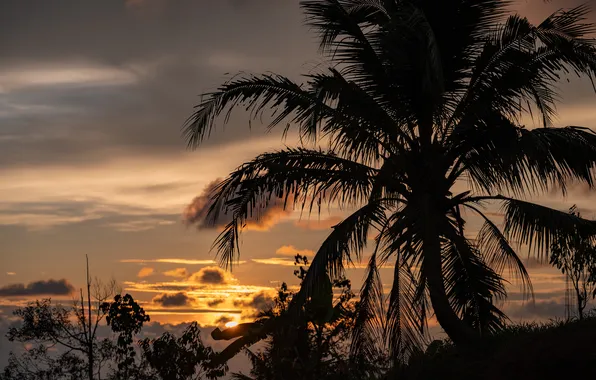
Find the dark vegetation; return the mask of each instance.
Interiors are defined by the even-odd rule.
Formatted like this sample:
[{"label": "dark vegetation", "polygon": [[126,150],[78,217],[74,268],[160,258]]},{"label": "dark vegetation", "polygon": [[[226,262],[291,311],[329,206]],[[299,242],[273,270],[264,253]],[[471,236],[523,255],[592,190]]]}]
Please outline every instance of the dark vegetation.
[{"label": "dark vegetation", "polygon": [[[305,83],[297,83],[279,74],[239,75],[207,94],[186,123],[184,132],[190,147],[197,147],[212,131],[220,117],[242,106],[256,119],[273,114],[269,127],[285,126],[283,134],[295,132],[300,137],[296,146],[262,154],[238,167],[214,189],[206,223],[215,223],[224,212],[230,220],[213,245],[223,266],[230,268],[240,257],[239,236],[248,218],[258,218],[272,202],[313,213],[327,205],[352,212],[333,228],[318,250],[289,308],[294,317],[304,313],[307,302],[321,303],[330,284],[344,277],[346,266],[367,256],[368,266],[356,313],[359,322],[351,337],[351,356],[387,350],[392,358],[403,361],[427,345],[427,319],[432,313],[452,341],[459,347],[473,350],[483,339],[502,330],[509,321],[496,302],[507,298],[504,276],[508,272],[531,298],[532,282],[518,252],[524,246],[536,259],[547,263],[553,240],[569,247],[574,239],[593,243],[596,232],[596,222],[531,202],[529,198],[576,183],[595,184],[596,133],[587,127],[554,127],[559,82],[570,74],[594,80],[596,72],[595,26],[586,20],[590,10],[584,5],[556,12],[537,24],[510,12],[510,0],[313,0],[300,2],[308,23],[317,33],[325,63],[305,76]],[[378,267],[388,264],[395,267],[391,290],[385,295]],[[467,217],[474,215],[484,223],[475,238],[471,238]],[[503,224],[489,211],[499,206],[503,213]],[[523,125],[529,117],[535,121],[532,129]]]},{"label": "dark vegetation", "polygon": [[195,323],[190,324],[179,338],[167,333],[154,339],[138,339],[138,335],[150,318],[130,294],[119,295],[114,282],[104,285],[97,281],[92,291],[90,280],[88,298],[84,299],[81,290],[81,299],[76,301],[70,306],[53,302],[49,299],[33,302],[25,307],[19,308],[14,312],[20,323],[10,329],[6,337],[10,341],[29,345],[22,354],[10,353],[8,364],[0,374],[0,380],[184,380],[213,379],[226,373],[226,365],[215,366],[209,365],[216,354],[212,349],[204,345],[200,335],[200,327]]},{"label": "dark vegetation", "polygon": [[[509,325],[497,333],[486,337],[472,350],[462,350],[447,339],[434,341],[422,350],[411,353],[406,360],[394,360],[387,351],[370,353],[358,358],[351,354],[352,335],[358,328],[357,301],[351,291],[350,281],[344,280],[331,285],[335,295],[330,294],[328,305],[307,304],[304,319],[295,320],[290,313],[289,305],[294,294],[282,283],[272,309],[263,311],[255,321],[222,331],[216,328],[211,334],[217,339],[235,340],[223,352],[215,352],[203,343],[200,326],[191,323],[179,337],[167,332],[156,338],[137,338],[149,317],[130,295],[115,295],[112,300],[102,302],[98,310],[101,321],[107,322],[111,333],[99,332],[92,341],[93,371],[89,371],[88,343],[84,339],[82,319],[76,317],[81,303],[75,303],[72,308],[52,304],[50,300],[38,301],[14,312],[22,321],[19,326],[11,329],[7,336],[10,340],[34,344],[21,355],[12,353],[8,365],[0,374],[0,380],[84,380],[93,379],[116,380],[188,380],[215,379],[225,375],[237,380],[320,379],[328,380],[387,379],[423,380],[438,379],[559,379],[572,374],[582,374],[589,378],[596,375],[596,367],[590,358],[596,356],[596,310],[582,317],[537,324]],[[225,362],[238,353],[247,355],[252,365],[250,373],[228,373]],[[297,255],[295,275],[303,279],[308,263],[307,258]]]},{"label": "dark vegetation", "polygon": [[472,352],[463,353],[451,341],[434,341],[425,353],[412,357],[409,364],[395,371],[391,378],[402,379],[473,379],[501,380],[510,379],[539,380],[561,379],[570,377],[593,378],[596,374],[596,366],[593,361],[596,356],[596,348],[593,343],[596,338],[596,316],[592,311],[584,319],[558,320],[540,324],[534,323],[508,326],[497,334],[486,339]]},{"label": "dark vegetation", "polygon": [[[271,128],[284,124],[284,134],[296,131],[301,141],[296,147],[264,153],[234,170],[213,192],[207,223],[215,223],[223,212],[231,219],[214,245],[222,264],[230,268],[240,258],[239,236],[247,219],[257,218],[272,202],[313,212],[328,204],[353,212],[332,228],[307,268],[298,269],[301,289],[294,293],[282,286],[273,309],[263,313],[256,321],[211,334],[214,339],[231,341],[220,354],[202,345],[196,324],[179,337],[167,335],[133,346],[134,338],[147,318],[129,295],[95,307],[96,316],[109,318],[113,339],[98,340],[91,319],[91,305],[85,313],[82,299],[69,310],[42,302],[16,312],[25,324],[9,333],[9,339],[42,344],[21,358],[12,357],[4,379],[73,378],[190,379],[223,375],[227,359],[244,351],[254,365],[250,374],[235,374],[235,379],[558,379],[567,376],[594,378],[596,317],[583,314],[596,279],[594,256],[596,221],[534,203],[527,199],[577,182],[595,186],[596,132],[580,126],[553,127],[560,80],[570,74],[594,79],[596,72],[596,43],[587,5],[559,11],[535,25],[509,11],[509,0],[316,0],[300,2],[309,24],[317,33],[328,68],[307,75],[303,84],[275,74],[237,76],[203,99],[183,130],[193,149],[210,134],[220,114],[242,105],[257,119],[272,110]],[[522,246],[541,262],[550,262],[571,278],[577,301],[577,320],[552,322],[545,325],[512,325],[497,303],[507,297],[504,274],[511,273],[529,297],[533,296],[531,280],[518,253]],[[364,257],[370,253],[363,286],[355,298],[345,277],[345,266]],[[34,372],[48,345],[64,345],[69,351],[46,364],[57,373]],[[450,340],[429,342],[427,319],[434,315]],[[378,268],[388,264],[395,268],[390,292],[386,294]],[[484,222],[476,238],[469,238],[466,216],[473,214]],[[487,212],[498,205],[503,211],[503,226]],[[525,127],[525,115],[535,120],[536,128]],[[106,377],[100,371],[101,363],[107,363]],[[264,348],[253,351],[259,340]],[[309,264],[299,256],[299,265]]]}]

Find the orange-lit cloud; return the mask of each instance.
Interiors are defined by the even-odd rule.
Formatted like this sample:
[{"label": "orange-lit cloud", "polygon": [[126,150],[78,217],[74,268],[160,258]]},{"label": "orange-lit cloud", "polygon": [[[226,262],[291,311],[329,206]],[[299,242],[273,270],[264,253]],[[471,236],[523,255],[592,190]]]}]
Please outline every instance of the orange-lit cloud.
[{"label": "orange-lit cloud", "polygon": [[140,278],[145,278],[150,276],[154,274],[155,272],[154,268],[148,267],[144,267],[138,272],[137,276]]},{"label": "orange-lit cloud", "polygon": [[123,259],[118,262],[125,263],[161,263],[174,264],[197,265],[211,265],[216,263],[212,260],[195,260],[189,259],[167,258],[162,259]]},{"label": "orange-lit cloud", "polygon": [[57,280],[49,279],[51,280],[44,280],[31,282],[27,284],[20,283],[7,285],[0,287],[0,297],[15,297],[28,296],[51,295],[70,295],[75,289],[73,285],[65,279]]},{"label": "orange-lit cloud", "polygon": [[6,272],[7,275],[12,276],[16,275],[16,273],[14,272]]},{"label": "orange-lit cloud", "polygon": [[[210,228],[220,229],[227,225],[232,219],[231,214],[226,212],[228,210],[222,209],[217,220],[214,225],[210,225],[206,221],[209,209],[213,203],[212,199],[212,195],[222,180],[216,179],[207,185],[201,194],[193,199],[191,203],[187,205],[183,213],[183,222],[188,225],[193,225],[200,229],[212,229]],[[289,207],[285,209],[282,201],[278,201],[272,200],[263,208],[255,212],[253,217],[247,219],[244,228],[248,230],[259,231],[266,231],[276,224],[285,216],[289,215],[292,211]]]},{"label": "orange-lit cloud", "polygon": [[307,230],[327,230],[341,222],[343,218],[336,216],[332,216],[324,219],[303,219],[297,220],[294,224],[296,227]]},{"label": "orange-lit cloud", "polygon": [[277,258],[267,258],[255,259],[251,259],[252,262],[260,264],[271,265],[290,266],[294,266],[294,260],[295,259],[275,257]]},{"label": "orange-lit cloud", "polygon": [[274,302],[275,292],[269,290],[265,290],[252,294],[247,297],[241,298],[237,298],[233,303],[234,306],[240,308],[242,311],[241,318],[248,319],[256,317],[257,315],[270,309],[274,306]]},{"label": "orange-lit cloud", "polygon": [[223,298],[214,298],[216,299],[209,300],[207,303],[208,306],[211,307],[215,307],[220,305],[225,302],[225,299]]},{"label": "orange-lit cloud", "polygon": [[276,254],[284,256],[289,256],[293,257],[297,255],[297,254],[311,258],[314,256],[314,251],[307,249],[298,249],[292,245],[285,245],[283,246],[282,246],[276,250]]},{"label": "orange-lit cloud", "polygon": [[235,320],[236,319],[232,316],[228,315],[222,315],[222,316],[216,319],[215,322],[216,325],[224,325],[231,322]]},{"label": "orange-lit cloud", "polygon": [[[252,262],[259,264],[269,265],[286,266],[296,266],[294,258],[278,257],[271,258],[261,258],[251,259]],[[346,269],[363,269],[367,267],[368,259],[364,257],[361,262],[355,262],[346,266]],[[389,269],[394,268],[394,263],[388,262],[380,267],[384,269]]]},{"label": "orange-lit cloud", "polygon": [[218,267],[211,266],[200,269],[198,272],[192,274],[189,278],[190,281],[195,282],[200,284],[217,285],[224,285],[230,283],[233,279],[229,273]]},{"label": "orange-lit cloud", "polygon": [[186,268],[177,268],[172,270],[166,271],[163,273],[164,275],[169,277],[184,278],[188,277],[189,274]]},{"label": "orange-lit cloud", "polygon": [[188,295],[183,292],[177,292],[179,293],[169,294],[165,293],[157,296],[152,299],[153,303],[161,305],[163,307],[177,307],[188,306],[192,303],[192,299]]}]

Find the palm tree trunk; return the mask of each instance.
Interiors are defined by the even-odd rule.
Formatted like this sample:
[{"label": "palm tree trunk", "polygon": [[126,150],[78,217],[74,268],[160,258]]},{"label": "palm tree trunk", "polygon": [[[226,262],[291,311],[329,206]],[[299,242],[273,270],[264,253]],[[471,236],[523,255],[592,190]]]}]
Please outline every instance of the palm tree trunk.
[{"label": "palm tree trunk", "polygon": [[457,346],[462,347],[468,346],[476,342],[480,337],[473,329],[460,319],[451,306],[447,295],[443,278],[441,250],[439,236],[432,222],[427,225],[426,235],[424,241],[424,266],[431,302],[437,321],[449,337]]}]

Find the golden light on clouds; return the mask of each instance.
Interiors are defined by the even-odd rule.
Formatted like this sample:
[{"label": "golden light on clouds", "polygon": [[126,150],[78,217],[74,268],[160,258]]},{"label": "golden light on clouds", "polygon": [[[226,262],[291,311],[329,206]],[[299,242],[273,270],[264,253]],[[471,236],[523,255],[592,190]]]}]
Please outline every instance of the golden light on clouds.
[{"label": "golden light on clouds", "polygon": [[284,256],[289,256],[293,257],[297,255],[297,254],[311,258],[314,256],[314,251],[309,249],[299,249],[292,245],[285,245],[283,246],[282,246],[276,250],[276,254]]},{"label": "golden light on clouds", "polygon": [[309,230],[326,230],[331,228],[341,222],[343,218],[339,216],[331,216],[324,219],[300,219],[294,222],[294,225],[299,228]]},{"label": "golden light on clouds", "polygon": [[212,260],[197,260],[189,259],[167,258],[162,259],[127,259],[119,260],[119,262],[124,263],[163,263],[176,264],[197,265],[211,265],[216,263]]},{"label": "golden light on clouds", "polygon": [[294,259],[286,258],[275,257],[273,258],[269,258],[251,259],[252,262],[260,264],[269,265],[290,266],[294,266]]},{"label": "golden light on clouds", "polygon": [[225,325],[226,328],[232,328],[238,326],[238,322],[236,321],[228,321],[230,322],[226,322]]},{"label": "golden light on clouds", "polygon": [[[186,206],[183,212],[183,219],[185,224],[196,226],[199,230],[210,229],[222,230],[231,220],[231,215],[223,206],[219,211],[218,219],[214,221],[208,219],[210,209],[214,203],[213,195],[217,190],[222,181],[222,178],[217,178],[208,184],[198,196],[194,197],[192,201]],[[254,213],[245,222],[243,229],[255,231],[267,231],[286,217],[293,213],[293,211],[290,206],[292,202],[288,201],[288,208],[286,208],[283,200],[274,199],[261,207],[257,207]]]},{"label": "golden light on clouds", "polygon": [[84,84],[91,85],[124,85],[133,83],[137,81],[137,76],[133,70],[118,69],[111,67],[107,67],[76,64],[64,64],[58,67],[47,66],[39,67],[34,66],[26,67],[20,67],[0,72],[0,93],[4,93],[30,87],[40,86]]},{"label": "golden light on clouds", "polygon": [[164,275],[170,277],[184,278],[188,277],[189,274],[186,268],[177,268],[175,269],[163,272]]},{"label": "golden light on clouds", "polygon": [[154,274],[155,272],[154,268],[148,267],[144,267],[138,272],[137,277],[141,278],[145,278],[150,276]]}]

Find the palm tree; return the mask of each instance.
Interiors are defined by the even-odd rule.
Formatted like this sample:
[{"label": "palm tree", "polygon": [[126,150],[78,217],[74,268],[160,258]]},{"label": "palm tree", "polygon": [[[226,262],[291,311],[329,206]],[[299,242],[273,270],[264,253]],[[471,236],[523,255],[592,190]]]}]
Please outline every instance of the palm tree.
[{"label": "palm tree", "polygon": [[[271,107],[275,111],[269,128],[284,124],[286,129],[297,127],[302,145],[263,154],[237,168],[215,190],[207,222],[214,222],[223,211],[232,217],[214,244],[222,264],[230,268],[239,255],[239,235],[247,217],[257,217],[269,202],[283,200],[288,206],[315,208],[327,204],[356,210],[333,228],[314,258],[295,302],[317,296],[322,285],[343,275],[346,264],[361,258],[369,236],[376,231],[375,244],[360,297],[361,325],[354,333],[354,350],[366,349],[373,326],[382,328],[387,343],[395,355],[422,340],[429,302],[440,325],[457,345],[466,345],[501,327],[505,317],[493,302],[506,296],[502,274],[507,268],[517,275],[528,294],[533,291],[524,264],[510,243],[530,244],[532,254],[544,259],[552,238],[578,232],[587,235],[596,234],[596,223],[521,199],[579,180],[593,186],[596,157],[596,133],[581,127],[553,128],[558,96],[556,85],[562,75],[573,73],[593,79],[596,69],[594,26],[584,21],[589,10],[585,5],[553,14],[537,25],[509,12],[509,0],[314,0],[300,2],[309,24],[318,31],[321,51],[329,61],[329,70],[308,74],[303,85],[277,74],[236,76],[202,100],[183,128],[189,146],[195,148],[213,129],[218,115],[243,104],[255,118]],[[386,264],[395,264],[394,285],[386,301],[377,268]],[[485,222],[475,240],[467,236],[463,210],[477,215]],[[501,203],[504,214],[503,230],[485,213],[486,206]],[[539,115],[540,128],[528,129],[521,124],[523,115]],[[467,184],[469,191],[457,192],[456,185]]]}]

